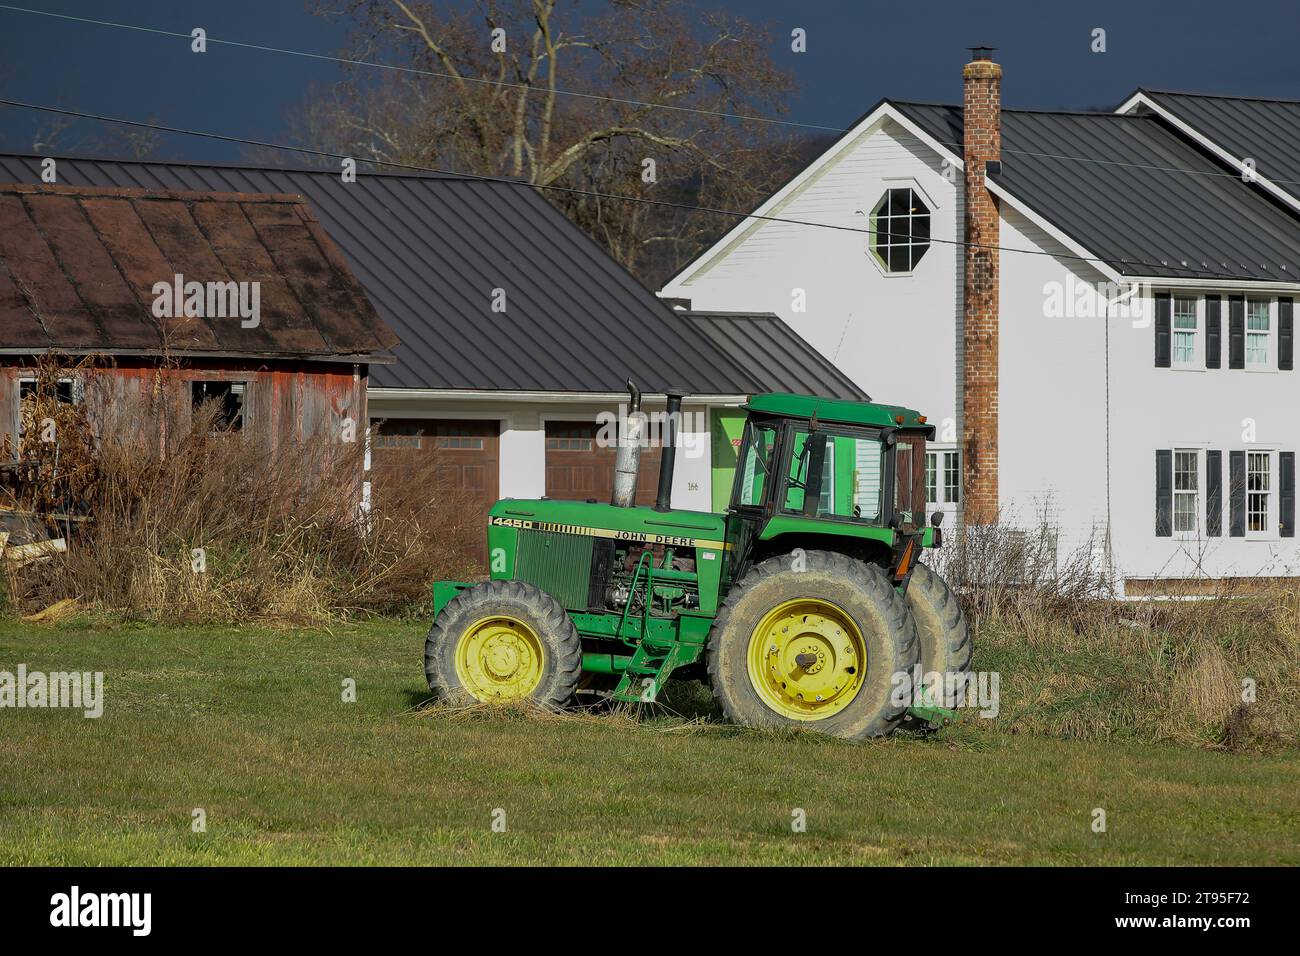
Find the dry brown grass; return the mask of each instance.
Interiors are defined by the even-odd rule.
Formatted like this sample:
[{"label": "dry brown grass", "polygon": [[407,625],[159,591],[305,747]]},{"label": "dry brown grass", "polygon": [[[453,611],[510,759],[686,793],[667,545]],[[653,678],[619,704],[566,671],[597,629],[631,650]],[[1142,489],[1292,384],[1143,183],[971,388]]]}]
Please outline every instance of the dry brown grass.
[{"label": "dry brown grass", "polygon": [[1300,745],[1300,595],[1293,586],[1252,582],[1248,590],[1232,582],[1208,582],[1197,600],[1117,600],[1100,535],[1094,535],[1065,554],[1057,554],[1055,529],[1045,512],[1036,529],[1021,531],[999,523],[955,533],[934,564],[958,592],[976,636],[975,669],[1000,672],[1002,708],[993,725],[1004,730],[1086,739],[1130,737],[1239,750]]},{"label": "dry brown grass", "polygon": [[[1054,595],[1047,591],[1000,604],[977,606],[976,669],[1000,672],[1002,711],[993,724],[1006,730],[1084,739],[1128,737],[1239,750],[1300,746],[1300,595],[1293,588],[1281,587],[1244,595],[1224,593],[1194,601],[1121,601]],[[1253,682],[1253,700],[1248,700],[1247,682]]]},{"label": "dry brown grass", "polygon": [[[468,574],[483,532],[473,507],[443,480],[434,454],[401,470],[376,473],[370,511],[360,509],[363,442],[287,441],[270,451],[256,437],[218,427],[216,407],[196,410],[192,422],[169,424],[167,448],[131,427],[78,440],[75,472],[65,456],[55,471],[47,449],[37,447],[18,487],[9,489],[10,505],[25,510],[83,510],[92,520],[56,529],[69,538],[68,553],[8,572],[8,593],[21,609],[33,610],[66,596],[129,618],[177,622],[319,622],[356,612],[398,613],[422,606],[434,579]],[[72,434],[89,435],[62,405],[70,425],[59,430],[60,444]],[[194,549],[203,549],[204,571],[194,571]],[[42,407],[23,412],[40,417]]]}]

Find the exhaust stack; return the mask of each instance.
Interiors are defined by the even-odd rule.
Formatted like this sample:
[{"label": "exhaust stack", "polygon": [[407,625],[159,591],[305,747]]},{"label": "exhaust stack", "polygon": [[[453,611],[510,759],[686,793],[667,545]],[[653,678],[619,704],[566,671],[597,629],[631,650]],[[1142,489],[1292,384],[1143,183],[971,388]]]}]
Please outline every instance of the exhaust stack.
[{"label": "exhaust stack", "polygon": [[626,419],[626,428],[620,431],[616,453],[611,504],[619,507],[630,508],[634,504],[639,472],[640,445],[644,434],[645,420],[641,412],[641,392],[629,377],[626,383],[629,393],[629,410]]},{"label": "exhaust stack", "polygon": [[681,418],[681,405],[685,392],[680,389],[671,388],[666,390],[666,419],[657,497],[654,509],[661,512],[671,510],[671,492],[673,483],[678,426]]}]

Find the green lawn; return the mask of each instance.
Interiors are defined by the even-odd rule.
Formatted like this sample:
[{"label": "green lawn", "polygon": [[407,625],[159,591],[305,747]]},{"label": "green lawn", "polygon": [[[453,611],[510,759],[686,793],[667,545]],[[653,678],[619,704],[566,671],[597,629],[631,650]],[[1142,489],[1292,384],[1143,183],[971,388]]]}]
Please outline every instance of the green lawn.
[{"label": "green lawn", "polygon": [[[399,624],[302,631],[76,627],[52,630],[12,622],[0,624],[0,669],[105,671],[105,715],[92,721],[70,711],[0,710],[0,864],[739,863],[842,864],[1300,864],[1300,760],[1295,753],[1255,756],[1134,743],[1084,743],[1005,734],[974,723],[933,737],[855,744],[805,734],[769,735],[672,719],[469,717],[416,712],[424,697],[421,628]],[[1094,807],[1107,810],[1108,833],[1091,832]],[[341,701],[343,679],[356,680],[358,702]],[[191,832],[193,809],[206,811],[207,832]],[[807,831],[791,832],[793,809],[806,811]],[[505,810],[506,832],[491,829],[495,809]]]}]

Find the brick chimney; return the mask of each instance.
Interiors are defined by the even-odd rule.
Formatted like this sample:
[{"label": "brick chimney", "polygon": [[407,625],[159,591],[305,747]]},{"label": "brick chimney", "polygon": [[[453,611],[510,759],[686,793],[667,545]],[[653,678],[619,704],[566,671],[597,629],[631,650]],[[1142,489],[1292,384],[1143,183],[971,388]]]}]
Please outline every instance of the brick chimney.
[{"label": "brick chimney", "polygon": [[964,491],[963,521],[970,525],[990,524],[996,519],[998,509],[999,255],[999,214],[997,203],[985,186],[986,164],[1000,161],[1001,66],[991,60],[992,48],[972,48],[972,59],[963,69],[964,140],[963,144],[965,233],[963,298],[964,310],[961,432]]}]

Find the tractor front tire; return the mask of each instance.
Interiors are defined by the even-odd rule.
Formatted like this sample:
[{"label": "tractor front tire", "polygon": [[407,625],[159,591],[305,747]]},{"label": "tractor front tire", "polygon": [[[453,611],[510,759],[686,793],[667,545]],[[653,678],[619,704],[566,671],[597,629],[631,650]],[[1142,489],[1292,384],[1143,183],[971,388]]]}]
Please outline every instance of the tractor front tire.
[{"label": "tractor front tire", "polygon": [[729,722],[767,728],[800,726],[844,738],[858,739],[888,735],[900,724],[910,703],[910,677],[918,656],[915,625],[905,603],[880,568],[832,551],[809,551],[772,557],[751,568],[725,599],[710,635],[706,658],[714,695]]},{"label": "tractor front tire", "polygon": [[[958,599],[941,576],[919,562],[912,571],[906,594],[907,603],[915,621],[920,647],[920,663],[923,674],[923,690],[930,702],[949,709],[957,705],[954,682],[970,670],[973,652],[973,642]],[[924,684],[926,675],[939,674],[939,683],[935,688]],[[907,724],[909,729],[919,728],[923,723],[909,717]]]},{"label": "tractor front tire", "polygon": [[581,675],[582,651],[579,637],[571,618],[553,597],[533,585],[515,581],[491,580],[462,591],[441,610],[431,627],[425,644],[425,669],[429,687],[438,699],[454,704],[529,702],[554,711],[572,702]]}]

